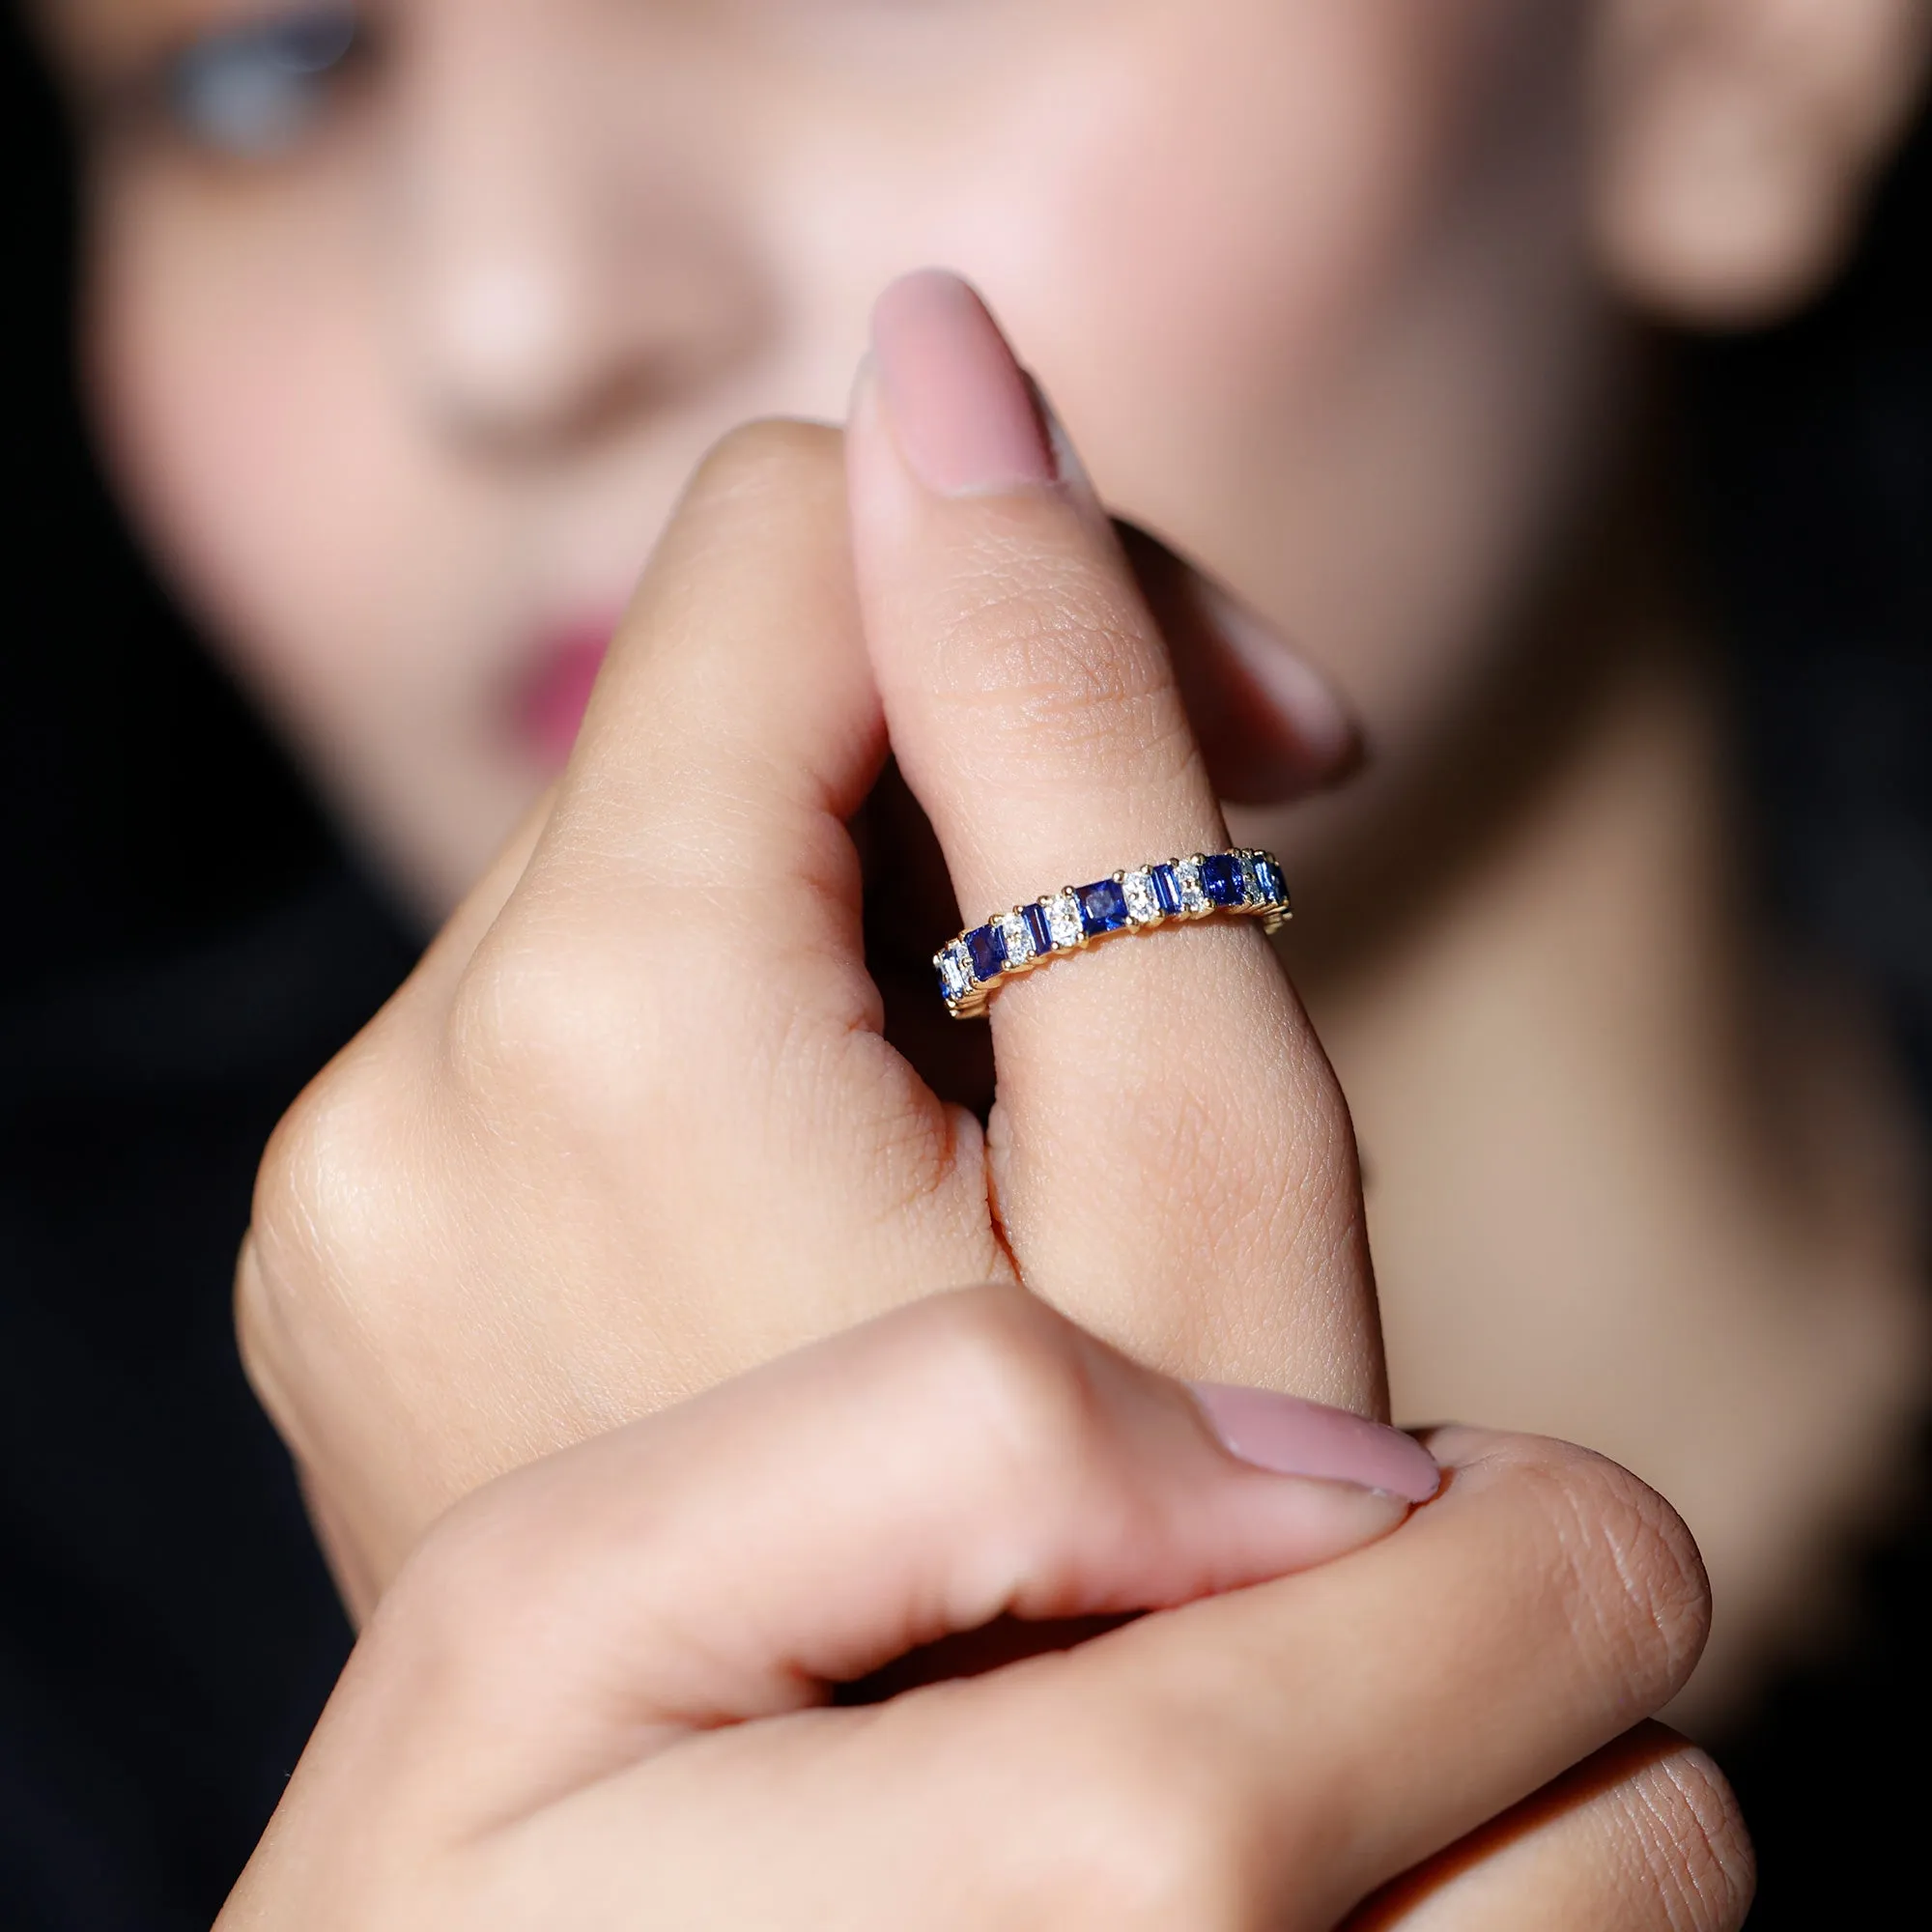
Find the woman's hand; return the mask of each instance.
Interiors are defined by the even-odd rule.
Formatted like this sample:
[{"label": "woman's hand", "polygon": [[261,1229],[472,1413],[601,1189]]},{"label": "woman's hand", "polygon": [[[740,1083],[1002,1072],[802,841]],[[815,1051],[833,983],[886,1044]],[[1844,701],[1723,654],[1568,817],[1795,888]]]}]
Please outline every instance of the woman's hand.
[{"label": "woman's hand", "polygon": [[[1459,1431],[1437,1434],[1446,1492],[1391,1536],[1406,1502],[1433,1489],[1437,1471],[1413,1442],[1356,1418],[1249,1391],[1188,1392],[1092,1340],[1016,1288],[936,1296],[490,1485],[436,1525],[381,1605],[224,1918],[224,1928],[1169,1928],[1351,1926],[1724,1932],[1743,1921],[1751,1862],[1729,1794],[1702,1754],[1641,1719],[1681,1685],[1702,1640],[1707,1604],[1695,1550],[1668,1506],[1618,1468],[1558,1444]],[[991,1622],[1111,1617],[1161,1610],[1065,1650],[856,1707],[834,1696],[920,1645]],[[1287,1455],[1355,1482],[1271,1474]]]},{"label": "woman's hand", "polygon": [[1336,1083],[1272,952],[1250,921],[1122,939],[1013,983],[991,1011],[999,1092],[985,1131],[928,1048],[914,1063],[886,1033],[893,945],[921,960],[923,1013],[946,1022],[923,964],[954,918],[891,867],[867,910],[852,826],[893,749],[971,915],[1151,859],[1229,842],[1164,640],[1107,521],[977,302],[948,277],[920,276],[887,297],[848,434],[771,424],[729,438],[698,475],[657,553],[612,652],[554,805],[451,922],[408,985],[291,1112],[266,1159],[239,1285],[249,1369],[295,1450],[351,1598],[366,1608],[438,1513],[488,1478],[924,1293],[974,1281],[1016,1280],[1143,1360],[1177,1374],[1279,1387],[1379,1415],[1385,1402],[1352,1137]]}]

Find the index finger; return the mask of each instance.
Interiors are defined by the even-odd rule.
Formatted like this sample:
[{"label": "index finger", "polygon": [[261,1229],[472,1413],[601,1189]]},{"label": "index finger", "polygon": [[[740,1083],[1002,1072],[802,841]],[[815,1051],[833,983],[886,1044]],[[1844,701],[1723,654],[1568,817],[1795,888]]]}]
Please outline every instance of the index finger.
[{"label": "index finger", "polygon": [[[1161,636],[1099,505],[978,298],[956,278],[931,271],[895,284],[877,308],[871,376],[861,382],[846,440],[855,562],[867,638],[900,769],[933,823],[968,922],[1038,898],[1019,947],[1070,950],[1108,923],[1158,923],[1111,874],[1228,848],[1229,837]],[[1341,1094],[1299,1003],[1252,919],[1133,933],[1006,982],[991,1003],[999,1087],[989,1136],[999,1211],[1024,1280],[1085,1323],[1175,1373],[1268,1383],[1378,1414],[1386,1401],[1352,1136]],[[1046,898],[1088,882],[1071,916],[1062,939]]]}]

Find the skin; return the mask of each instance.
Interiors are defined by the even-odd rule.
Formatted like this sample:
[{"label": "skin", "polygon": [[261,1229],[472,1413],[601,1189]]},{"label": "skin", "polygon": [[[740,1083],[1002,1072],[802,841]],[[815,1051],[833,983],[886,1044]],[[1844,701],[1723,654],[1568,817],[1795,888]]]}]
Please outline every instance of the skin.
[{"label": "skin", "polygon": [[[241,1273],[242,1334],[254,1373],[327,1510],[333,1548],[366,1605],[440,1510],[483,1479],[938,1286],[1018,1279],[1099,1334],[1174,1373],[1270,1384],[1377,1416],[1387,1410],[1352,1139],[1336,1081],[1278,964],[1252,923],[1189,928],[1186,945],[1111,947],[1000,996],[988,1030],[1002,1079],[985,1125],[883,1032],[887,1004],[865,949],[852,818],[891,743],[967,903],[989,897],[1014,860],[1050,877],[1092,877],[1102,838],[1212,851],[1228,838],[1157,628],[1085,479],[939,496],[910,472],[868,376],[847,435],[779,423],[734,433],[700,469],[639,588],[552,809],[459,910],[410,982],[283,1122],[265,1161]],[[1004,399],[1044,462],[1029,397],[981,310],[953,315],[1006,370],[976,417]],[[1205,1036],[1190,1018],[1205,993],[1227,1024]]]},{"label": "skin", "polygon": [[[1720,1579],[1714,1700],[1746,1679],[1828,1545],[1873,1496],[1916,1398],[1903,1137],[1861,1038],[1813,989],[1775,986],[1735,899],[1713,705],[1629,424],[1649,414],[1629,300],[1705,322],[1759,321],[1811,292],[1849,243],[1861,193],[1913,97],[1925,14],[1907,0],[1605,0],[1600,6],[1224,4],[1064,5],[892,14],[414,0],[393,11],[392,46],[292,151],[267,163],[213,156],[124,110],[93,115],[93,360],[106,437],[129,497],[190,600],[363,838],[426,909],[454,904],[552,776],[508,724],[547,636],[619,603],[694,460],[729,422],[772,411],[838,416],[870,298],[894,270],[944,259],[987,290],[1071,428],[1107,504],[1197,560],[1324,670],[1367,726],[1372,773],[1321,809],[1236,822],[1287,856],[1314,940],[1296,963],[1362,1123],[1397,1399],[1403,1413],[1477,1412],[1602,1443],[1683,1500]],[[229,16],[194,6],[71,0],[46,10],[49,37],[83,103],[103,100],[174,37]],[[527,1360],[456,1394],[518,1455],[549,1444]],[[687,1385],[636,1350],[600,1423]],[[1266,1338],[1235,1366],[1258,1381],[1283,1374]]]},{"label": "skin", "polygon": [[[287,1118],[265,1165],[241,1280],[243,1348],[310,1480],[333,1554],[372,1622],[226,1918],[245,1924],[610,1922],[1233,1925],[1491,1924],[1560,1911],[1578,1924],[1736,1927],[1750,1898],[1750,1857],[1721,1777],[1669,1733],[1618,1733],[1681,1685],[1702,1642],[1709,1604],[1694,1548],[1667,1505],[1615,1467],[1553,1444],[1445,1437],[1448,1492],[1398,1528],[1439,1479],[1407,1439],[1349,1413],[1250,1389],[1183,1393],[1048,1311],[1046,1297],[1197,1376],[1266,1353],[1271,1378],[1374,1409],[1382,1391],[1352,1145],[1338,1091],[1283,975],[1253,925],[1192,926],[1166,944],[1126,940],[1010,985],[993,1004],[1000,1093],[984,1133],[888,1043],[862,936],[850,815],[891,740],[964,894],[1019,856],[1073,864],[1098,831],[1226,838],[1164,642],[1096,497],[964,288],[928,275],[888,294],[845,437],[771,424],[728,438],[696,477],[639,593],[553,810],[467,903],[396,1001]],[[908,1298],[912,1306],[613,1433],[648,1375],[659,1401]],[[891,1693],[878,1714],[812,1712],[856,1679]],[[1007,1634],[963,1686],[944,1645]],[[1293,1605],[1255,1586],[1311,1567],[1320,1580]],[[470,1395],[517,1381],[520,1413],[478,1413]],[[1226,1026],[1203,1036],[1181,985],[1208,989]],[[933,1284],[991,1270],[1009,1285],[934,1297]],[[1082,1642],[1094,1617],[1170,1615]],[[1394,1563],[1347,1566],[1384,1536]]]},{"label": "skin", "polygon": [[[1708,1605],[1693,1547],[1667,1506],[1616,1467],[1561,1445],[1463,1431],[1438,1433],[1448,1492],[1391,1537],[1389,1498],[1241,1465],[1208,1434],[1183,1390],[1102,1348],[1017,1290],[935,1296],[480,1490],[432,1531],[378,1611],[220,1927],[621,1925],[1083,1927],[1438,1932],[1540,1925],[1719,1932],[1743,1923],[1751,1865],[1734,1805],[1708,1758],[1653,1724],[1603,1743],[1683,1679]],[[833,1689],[997,1607],[1030,1620],[1159,1607],[1164,1613],[1023,1664],[838,1708]],[[807,1516],[792,1505],[801,1484],[824,1501]],[[1538,1793],[1550,1768],[1584,1764]]]}]

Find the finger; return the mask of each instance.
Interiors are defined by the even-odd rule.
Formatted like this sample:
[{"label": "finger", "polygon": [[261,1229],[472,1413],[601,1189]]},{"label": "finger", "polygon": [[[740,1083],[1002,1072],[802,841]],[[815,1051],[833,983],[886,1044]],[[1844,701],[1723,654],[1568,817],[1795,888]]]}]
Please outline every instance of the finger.
[{"label": "finger", "polygon": [[1116,1631],[1010,1684],[1008,1722],[1069,1744],[1039,1775],[1048,1786],[1073,1786],[1116,1764],[1157,1763],[1168,1794],[1197,1794],[1202,1842],[1239,1848],[1257,1922],[1328,1926],[1386,1881],[1416,1866],[1540,1789],[1662,1706],[1689,1676],[1708,1625],[1708,1594],[1693,1544],[1669,1507],[1628,1473],[1587,1452],[1535,1438],[1439,1431],[1431,1444],[1448,1471],[1442,1493],[1393,1536],[1342,1561]]},{"label": "finger", "polygon": [[1659,1723],[1642,1723],[1532,1797],[1376,1895],[1347,1920],[1346,1932],[1734,1932],[1745,1923],[1754,1890],[1754,1857],[1739,1805],[1721,1773],[1706,1753]]},{"label": "finger", "polygon": [[[734,433],[704,463],[660,542],[607,659],[535,850],[453,987],[447,1029],[458,1104],[549,1114],[581,1171],[611,1194],[635,1181],[623,1251],[570,1256],[557,1270],[569,1283],[612,1282],[631,1299],[608,1332],[632,1335],[643,1359],[610,1364],[615,1384],[674,1396],[888,1306],[905,1286],[996,1278],[1010,1266],[986,1223],[984,1161],[978,1122],[936,1098],[883,1038],[880,998],[864,961],[859,860],[846,825],[880,773],[887,741],[853,601],[840,438],[809,424],[764,423]],[[701,1283],[721,1274],[786,1280],[787,1294],[721,1303],[681,1344],[639,1331],[635,1297],[654,1278]],[[675,1133],[637,1133],[652,1108],[674,1109]],[[757,1178],[756,1210],[747,1212],[746,1177]]]},{"label": "finger", "polygon": [[[734,434],[705,463],[667,531],[609,655],[576,750],[526,859],[512,850],[402,994],[285,1118],[266,1156],[237,1292],[255,1378],[340,1523],[355,1526],[366,1575],[385,1579],[435,1514],[481,1481],[934,1287],[1010,1276],[1010,1262],[990,1224],[980,1122],[939,1100],[879,1034],[879,999],[863,958],[858,859],[844,821],[879,769],[884,729],[852,603],[840,440],[830,431],[769,423]],[[752,1280],[784,1285],[761,1295],[732,1290]]]},{"label": "finger", "polygon": [[[1363,754],[1358,725],[1324,682],[1286,649],[1262,621],[1150,532],[1116,517],[1113,525],[1144,596],[1173,648],[1177,676],[1219,797],[1246,804],[1276,804],[1331,786],[1353,773]],[[547,789],[433,941],[412,975],[413,996],[445,998],[521,880],[551,813],[554,791]],[[971,1032],[950,1024],[931,1001],[928,952],[893,928],[885,935],[915,970],[922,1020],[929,1014],[947,1047],[941,1062],[952,1065],[971,1044]],[[926,931],[952,910],[942,877],[938,894],[918,894]],[[918,888],[923,882],[916,865],[882,867]],[[868,811],[879,803],[877,787],[867,801]],[[938,1083],[948,1093],[961,1082]],[[917,830],[930,835],[920,815]]]},{"label": "finger", "polygon": [[389,1687],[359,1697],[370,1721],[421,1739],[465,1738],[464,1803],[485,1816],[646,1754],[681,1733],[796,1711],[916,1646],[1008,1616],[1050,1620],[1162,1607],[1323,1560],[1384,1532],[1437,1482],[1434,1462],[1410,1438],[1350,1414],[1257,1392],[1189,1391],[1132,1364],[1015,1288],[940,1295],[746,1376],[683,1406],[517,1472],[451,1513],[379,1607],[359,1668]]},{"label": "finger", "polygon": [[[1142,591],[1173,649],[1177,677],[1219,796],[1244,804],[1276,804],[1330,786],[1351,774],[1361,758],[1360,729],[1325,683],[1291,654],[1258,618],[1150,532],[1116,517],[1114,526]],[[537,802],[423,953],[410,977],[409,1003],[445,1003],[479,945],[520,883],[552,811],[553,788]],[[911,1024],[933,1037],[939,1051],[927,1055],[949,1068],[961,1063],[974,1044],[970,1033],[950,1024],[930,1000],[930,968],[917,938],[891,929],[883,935],[905,959],[919,1004]],[[942,895],[921,895],[928,928],[948,910]],[[934,1083],[948,1094],[972,1083],[954,1078]],[[919,883],[917,868],[900,865],[893,874]],[[889,1004],[898,988],[880,982]]]},{"label": "finger", "polygon": [[[267,1286],[276,1259],[263,1252],[279,1246],[281,1218],[270,1196],[286,1122],[277,1130],[258,1182],[255,1209],[237,1260],[235,1309],[237,1341],[246,1379],[298,1464],[308,1514],[342,1598],[358,1624],[374,1605],[387,1569],[366,1545],[370,1513],[332,1493],[325,1475],[330,1459],[321,1452],[340,1412],[314,1372],[321,1340],[311,1331],[298,1332],[298,1308]],[[424,1023],[424,1013],[442,1015],[482,940],[516,889],[549,816],[554,796],[546,791],[418,960],[403,984],[310,1087],[310,1099],[332,1080],[370,1078],[382,1083],[399,1068],[413,1071],[437,1028]],[[360,1363],[348,1367],[347,1384],[367,1386]],[[413,1536],[402,1535],[395,1561]]]},{"label": "finger", "polygon": [[[877,310],[872,374],[860,381],[847,440],[855,560],[867,635],[899,766],[934,824],[967,919],[1151,861],[1226,847],[1227,831],[1163,641],[1102,513],[1041,424],[1021,376],[979,300],[955,279],[930,272],[895,285]],[[1383,1394],[1351,1137],[1338,1089],[1300,1008],[1256,924],[1243,919],[1120,939],[1010,982],[991,1005],[1000,1092],[990,1140],[999,1210],[1024,1278],[1078,1319],[1173,1370],[1265,1381],[1378,1412]]]},{"label": "finger", "polygon": [[849,957],[850,853],[842,829],[876,777],[884,753],[883,721],[857,631],[840,503],[842,475],[838,435],[807,424],[761,423],[728,437],[702,465],[660,541],[607,658],[543,834],[519,884],[520,915],[532,923],[583,900],[595,903],[599,920],[688,934],[732,923],[756,924],[762,958],[825,951]]},{"label": "finger", "polygon": [[[677,1773],[708,1766],[707,1798],[756,1790],[746,1829],[776,1853],[737,1875],[719,1922],[821,1922],[895,1925],[924,1873],[972,1873],[966,1892],[938,1899],[920,1922],[963,1926],[1036,1923],[1263,1925],[1310,1932],[1337,1925],[1369,1895],[1539,1791],[1662,1703],[1689,1674],[1709,1608],[1693,1547],[1667,1506],[1615,1465],[1560,1444],[1454,1431],[1436,1438],[1452,1464],[1443,1492],[1392,1535],[1326,1565],[1145,1618],[1072,1649],[961,1683],[918,1690],[866,1712],[813,1714],[811,1723],[741,1727],[663,1755],[571,1801],[578,1846],[607,1840],[644,1818],[672,1846],[702,1817]],[[815,1880],[810,1853],[865,1815],[879,1898],[799,1897]]]}]

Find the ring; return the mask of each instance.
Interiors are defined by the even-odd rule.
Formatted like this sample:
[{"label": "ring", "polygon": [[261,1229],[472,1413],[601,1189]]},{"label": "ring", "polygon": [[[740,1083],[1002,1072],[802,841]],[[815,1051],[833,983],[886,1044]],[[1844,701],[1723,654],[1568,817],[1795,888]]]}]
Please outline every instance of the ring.
[{"label": "ring", "polygon": [[1238,849],[1152,864],[1080,887],[1069,887],[1001,914],[958,935],[933,956],[940,991],[952,1017],[962,1020],[984,1012],[990,994],[1009,980],[1063,954],[1080,951],[1121,931],[1149,930],[1170,922],[1198,920],[1225,913],[1259,917],[1271,934],[1293,916],[1280,862],[1264,850]]}]

